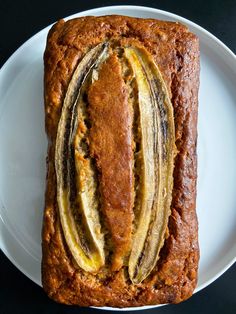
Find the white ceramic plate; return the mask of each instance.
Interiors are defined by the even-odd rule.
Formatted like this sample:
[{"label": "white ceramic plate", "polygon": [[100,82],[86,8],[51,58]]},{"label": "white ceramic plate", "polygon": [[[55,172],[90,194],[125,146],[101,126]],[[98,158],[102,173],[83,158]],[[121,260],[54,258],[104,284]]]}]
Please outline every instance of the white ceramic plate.
[{"label": "white ceramic plate", "polygon": [[[44,131],[43,92],[43,55],[46,37],[49,26],[34,36],[18,49],[3,66],[0,72],[0,150],[0,244],[1,248],[8,258],[27,276],[40,285],[41,235],[41,226],[44,200],[45,178],[45,160],[47,143]],[[236,259],[236,202],[235,193],[236,171],[236,102],[236,91],[235,87],[236,75],[236,59],[234,54],[222,43],[208,32],[197,25],[185,19],[167,12],[144,7],[128,6],[115,6],[89,10],[69,17],[69,18],[88,15],[96,15],[119,14],[146,18],[148,17],[181,22],[189,26],[192,31],[199,36],[201,47],[201,77],[198,133],[199,131],[198,146],[198,185],[197,210],[199,221],[199,235],[201,254],[198,285],[196,291],[203,289],[223,273]]]}]

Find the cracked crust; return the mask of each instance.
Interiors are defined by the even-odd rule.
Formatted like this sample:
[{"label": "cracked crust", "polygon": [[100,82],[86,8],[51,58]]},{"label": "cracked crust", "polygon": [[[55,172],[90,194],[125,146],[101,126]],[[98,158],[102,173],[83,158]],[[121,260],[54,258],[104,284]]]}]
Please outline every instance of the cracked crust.
[{"label": "cracked crust", "polygon": [[[99,79],[90,88],[88,93],[89,105],[89,115],[92,126],[90,132],[90,154],[97,160],[97,164],[100,174],[100,187],[102,199],[102,209],[105,215],[112,239],[114,254],[112,265],[112,270],[116,271],[122,267],[124,258],[128,255],[131,244],[131,238],[133,214],[132,215],[133,201],[133,166],[132,133],[132,114],[128,104],[126,87],[121,76],[121,67],[117,56],[114,53],[103,65],[100,70]],[[119,221],[117,224],[118,217],[123,217]],[[105,92],[109,89],[109,93]],[[116,130],[115,134],[112,130]]]},{"label": "cracked crust", "polygon": [[[67,22],[59,21],[49,32],[44,58],[45,64],[45,101],[46,129],[49,141],[47,165],[47,182],[42,240],[43,255],[42,264],[42,280],[43,286],[48,295],[58,302],[83,306],[105,306],[124,307],[166,303],[177,303],[189,298],[192,294],[197,282],[197,273],[199,256],[198,239],[198,228],[195,208],[197,169],[196,142],[197,136],[197,116],[199,76],[199,46],[198,39],[182,24],[146,19],[140,19],[117,16],[88,17],[71,20]],[[75,265],[64,239],[59,219],[56,197],[56,181],[54,161],[55,138],[63,100],[71,75],[76,65],[86,52],[99,43],[108,39],[118,41],[121,45],[134,43],[143,45],[150,52],[161,71],[170,92],[174,109],[176,136],[176,144],[178,151],[175,161],[173,197],[169,222],[169,233],[161,252],[161,257],[151,275],[141,284],[133,285],[127,280],[126,271],[124,267],[118,271],[112,272],[104,278],[84,272]]]}]

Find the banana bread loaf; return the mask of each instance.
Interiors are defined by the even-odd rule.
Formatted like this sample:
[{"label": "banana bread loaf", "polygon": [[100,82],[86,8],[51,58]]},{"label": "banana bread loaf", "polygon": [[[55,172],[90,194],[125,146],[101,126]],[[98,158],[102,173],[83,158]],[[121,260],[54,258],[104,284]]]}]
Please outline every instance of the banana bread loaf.
[{"label": "banana bread loaf", "polygon": [[199,256],[197,219],[195,206],[196,200],[197,160],[196,152],[199,75],[199,43],[197,37],[182,24],[151,19],[142,19],[120,16],[81,17],[67,21],[61,20],[54,25],[48,35],[44,59],[45,68],[44,85],[46,131],[48,138],[47,179],[42,237],[42,281],[44,289],[51,298],[61,303],[88,306],[126,307],[180,302],[190,297],[196,287]]}]

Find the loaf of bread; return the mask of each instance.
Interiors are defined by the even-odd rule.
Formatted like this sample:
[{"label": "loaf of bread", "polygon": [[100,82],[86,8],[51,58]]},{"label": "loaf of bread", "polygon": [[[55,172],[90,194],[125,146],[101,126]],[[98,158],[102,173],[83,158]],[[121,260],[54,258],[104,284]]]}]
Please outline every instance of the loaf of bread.
[{"label": "loaf of bread", "polygon": [[196,200],[197,159],[196,151],[199,74],[199,39],[183,25],[178,23],[118,16],[76,18],[68,21],[60,20],[49,31],[44,58],[45,71],[44,76],[45,122],[48,139],[47,178],[42,236],[42,284],[47,294],[57,302],[82,306],[130,307],[181,302],[191,296],[196,286],[199,260],[198,227],[195,204]]}]

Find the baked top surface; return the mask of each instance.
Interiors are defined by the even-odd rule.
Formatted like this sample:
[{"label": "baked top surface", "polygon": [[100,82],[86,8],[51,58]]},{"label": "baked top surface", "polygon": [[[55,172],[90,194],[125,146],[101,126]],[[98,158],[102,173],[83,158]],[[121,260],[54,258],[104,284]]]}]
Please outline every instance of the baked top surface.
[{"label": "baked top surface", "polygon": [[[196,179],[197,97],[199,81],[199,49],[197,37],[192,34],[182,25],[175,23],[115,16],[94,18],[90,17],[77,19],[66,22],[60,21],[53,27],[49,34],[45,55],[45,100],[46,128],[49,141],[47,185],[43,233],[43,259],[42,263],[43,285],[49,296],[60,302],[71,304],[102,306],[106,305],[120,307],[179,302],[190,297],[196,284],[199,253],[197,235],[197,221],[195,209],[196,189]],[[161,257],[150,277],[139,285],[132,285],[126,278],[124,267],[113,272],[102,279],[82,271],[75,266],[64,240],[59,218],[56,197],[56,178],[54,164],[55,143],[57,127],[61,112],[62,104],[69,81],[76,65],[88,50],[108,39],[117,41],[121,45],[143,45],[153,57],[163,76],[169,91],[174,110],[176,138],[176,144],[178,153],[175,159],[174,178],[174,185],[172,198],[171,213],[169,220],[169,234],[161,251]],[[99,150],[101,146],[99,140],[96,136],[98,129],[100,134],[106,134],[106,128],[102,122],[92,134],[93,152],[100,155],[100,161],[108,172],[104,176],[104,184],[108,189],[112,189],[109,179],[109,160]],[[119,221],[127,228],[125,235],[129,240],[129,221],[131,217],[129,209],[132,205],[132,197],[126,196],[125,207],[128,215]],[[129,247],[129,241],[117,241],[117,261],[118,265],[120,255],[119,248],[125,249],[125,244]],[[115,96],[116,106],[123,106],[126,98],[119,93]],[[89,98],[97,99],[96,94],[101,95],[101,86],[94,86]],[[125,150],[121,153],[130,156],[130,143],[127,139],[126,145],[120,145]],[[101,83],[106,85],[115,79],[106,75]],[[114,69],[110,75],[119,70],[114,59],[106,73],[113,65]],[[114,236],[120,233],[119,228],[114,225],[111,214],[111,226],[114,226]],[[128,170],[126,184],[133,185]],[[125,158],[125,169],[129,169],[129,158]],[[118,201],[111,198],[107,204]],[[122,87],[122,82],[117,81],[117,86]],[[120,89],[116,88],[114,94]],[[121,107],[121,113],[125,109]],[[111,193],[107,191],[109,198]],[[108,93],[103,96],[109,97]],[[126,129],[127,135],[130,131]]]}]

